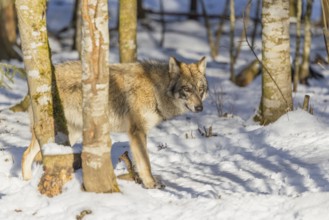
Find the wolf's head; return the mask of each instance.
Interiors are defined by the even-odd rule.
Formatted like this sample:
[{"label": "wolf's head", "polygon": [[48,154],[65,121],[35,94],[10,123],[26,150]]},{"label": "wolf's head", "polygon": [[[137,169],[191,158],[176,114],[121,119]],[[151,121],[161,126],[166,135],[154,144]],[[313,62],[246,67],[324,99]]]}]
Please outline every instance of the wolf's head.
[{"label": "wolf's head", "polygon": [[168,88],[168,95],[175,98],[177,102],[181,107],[193,112],[200,112],[203,110],[203,106],[202,101],[206,98],[208,91],[208,86],[207,81],[205,75],[206,64],[205,57],[202,57],[198,62],[189,64],[177,61],[175,58],[171,57],[169,60],[169,70],[170,84]]}]

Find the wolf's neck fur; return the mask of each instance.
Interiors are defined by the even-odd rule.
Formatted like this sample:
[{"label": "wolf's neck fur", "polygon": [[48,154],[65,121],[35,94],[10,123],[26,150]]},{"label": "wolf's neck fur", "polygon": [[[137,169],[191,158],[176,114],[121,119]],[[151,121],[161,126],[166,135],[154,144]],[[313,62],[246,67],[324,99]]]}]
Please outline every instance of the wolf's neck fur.
[{"label": "wolf's neck fur", "polygon": [[179,115],[186,113],[187,111],[186,107],[182,108],[177,102],[177,99],[169,95],[170,78],[169,75],[169,66],[167,61],[145,61],[140,63],[140,64],[144,70],[146,75],[148,75],[151,80],[154,87],[154,94],[156,98],[157,104],[157,109],[159,113],[163,118],[163,121]]}]

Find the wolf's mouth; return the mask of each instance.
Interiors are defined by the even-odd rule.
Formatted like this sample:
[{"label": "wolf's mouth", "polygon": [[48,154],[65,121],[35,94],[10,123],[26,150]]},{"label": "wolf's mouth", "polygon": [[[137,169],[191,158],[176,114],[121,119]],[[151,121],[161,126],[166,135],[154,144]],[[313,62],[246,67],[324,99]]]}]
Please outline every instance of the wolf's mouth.
[{"label": "wolf's mouth", "polygon": [[185,104],[185,106],[189,111],[194,112],[194,111],[189,108],[187,104]]}]

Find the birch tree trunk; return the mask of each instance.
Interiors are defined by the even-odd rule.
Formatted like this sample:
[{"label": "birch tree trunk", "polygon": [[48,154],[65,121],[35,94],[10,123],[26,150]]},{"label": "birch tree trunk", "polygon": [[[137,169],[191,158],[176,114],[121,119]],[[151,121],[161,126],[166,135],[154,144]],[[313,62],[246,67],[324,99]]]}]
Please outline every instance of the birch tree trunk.
[{"label": "birch tree trunk", "polygon": [[136,40],[137,22],[137,0],[120,0],[119,3],[119,39],[120,58],[120,62],[123,63],[135,62],[137,57],[137,44]]},{"label": "birch tree trunk", "polygon": [[75,24],[75,28],[73,48],[74,49],[78,51],[80,59],[81,59],[81,51],[82,33],[82,23],[81,10],[82,0],[75,0],[76,2],[75,1],[74,19],[75,21],[72,23]]},{"label": "birch tree trunk", "polygon": [[296,17],[297,15],[296,4],[297,4],[296,0],[289,0],[289,5],[290,3],[289,10],[289,16],[292,17]]},{"label": "birch tree trunk", "polygon": [[143,7],[143,0],[137,0],[137,18],[140,19],[145,19],[146,15],[145,16],[145,11]]},{"label": "birch tree trunk", "polygon": [[44,155],[44,149],[52,146],[55,147],[55,142],[59,144],[69,145],[67,128],[65,118],[61,107],[61,103],[58,96],[56,84],[52,81],[54,77],[53,68],[51,61],[51,56],[48,44],[48,39],[46,25],[46,0],[16,0],[16,7],[19,23],[19,28],[25,68],[27,75],[29,91],[33,113],[33,129],[41,149],[43,156],[44,174],[39,183],[39,191],[49,196],[53,196],[61,193],[62,186],[71,178],[72,167],[67,165],[68,161],[65,155]]},{"label": "birch tree trunk", "polygon": [[13,47],[16,43],[17,36],[16,35],[16,22],[14,6],[14,1],[12,0],[1,0],[0,3],[0,49],[0,60],[5,59],[21,59],[20,55],[15,51]]},{"label": "birch tree trunk", "polygon": [[297,90],[299,79],[300,58],[300,50],[301,32],[301,24],[302,6],[302,0],[297,0],[296,5],[296,45],[295,49],[294,70],[293,87],[293,91],[296,92],[297,92]]},{"label": "birch tree trunk", "polygon": [[290,51],[289,20],[289,0],[264,0],[262,6],[262,46],[263,50],[262,55],[263,67],[262,71],[263,75],[262,82],[262,98],[261,102],[262,122],[263,124],[267,124],[276,121],[279,117],[292,109],[292,99],[291,76]]},{"label": "birch tree trunk", "polygon": [[230,80],[233,82],[235,82],[235,73],[234,69],[235,59],[234,61],[235,53],[235,44],[234,40],[235,32],[235,7],[234,0],[230,0]]},{"label": "birch tree trunk", "polygon": [[322,7],[321,13],[321,17],[319,25],[322,27],[326,27],[329,23],[329,4],[328,0],[321,0],[321,9]]},{"label": "birch tree trunk", "polygon": [[120,192],[115,176],[111,159],[111,143],[110,134],[108,102],[109,90],[109,41],[108,18],[108,4],[107,0],[83,0],[82,3],[82,40],[82,71],[83,115],[83,145],[82,156],[83,180],[86,191],[97,192]]},{"label": "birch tree trunk", "polygon": [[30,95],[32,97],[31,102],[33,111],[35,131],[37,138],[41,145],[48,143],[55,143],[54,129],[53,110],[52,105],[51,84],[52,66],[50,58],[50,52],[48,46],[48,41],[46,25],[46,17],[41,15],[46,11],[46,0],[38,0],[37,2],[34,0],[16,0],[16,6],[18,15],[20,35],[22,39],[22,48],[24,57],[24,63],[27,74],[28,83]]},{"label": "birch tree trunk", "polygon": [[254,25],[251,37],[251,47],[254,48],[255,42],[257,31],[258,24],[260,23],[259,20],[259,16],[260,18],[259,14],[261,2],[261,0],[257,0],[256,12],[254,13],[256,13],[255,17],[256,15],[255,19],[256,18],[254,22]]},{"label": "birch tree trunk", "polygon": [[311,16],[312,10],[313,0],[307,0],[306,10],[304,26],[304,46],[302,58],[302,62],[300,67],[299,78],[300,82],[304,84],[306,84],[306,81],[310,74],[309,72],[310,60],[310,54],[312,38],[311,27]]},{"label": "birch tree trunk", "polygon": [[222,16],[223,16],[220,20],[218,24],[218,28],[215,35],[215,47],[216,51],[215,52],[215,56],[219,56],[220,42],[223,31],[223,29],[226,19],[223,17],[227,17],[229,11],[228,8],[230,0],[226,0],[224,10],[223,8]]},{"label": "birch tree trunk", "polygon": [[202,13],[204,18],[206,30],[207,34],[208,42],[210,49],[210,54],[213,60],[215,60],[216,56],[216,51],[218,51],[215,44],[213,37],[212,31],[211,28],[211,24],[209,20],[209,18],[207,14],[206,6],[204,0],[199,1],[201,2]]},{"label": "birch tree trunk", "polygon": [[197,12],[198,0],[190,0],[190,16],[189,14],[188,19],[197,20],[198,18],[196,15],[198,11]]},{"label": "birch tree trunk", "polygon": [[329,10],[329,2],[324,0],[321,0],[322,15],[321,24],[322,28],[323,26],[323,32],[326,49],[327,55],[327,62],[329,62],[329,32],[328,28]]}]

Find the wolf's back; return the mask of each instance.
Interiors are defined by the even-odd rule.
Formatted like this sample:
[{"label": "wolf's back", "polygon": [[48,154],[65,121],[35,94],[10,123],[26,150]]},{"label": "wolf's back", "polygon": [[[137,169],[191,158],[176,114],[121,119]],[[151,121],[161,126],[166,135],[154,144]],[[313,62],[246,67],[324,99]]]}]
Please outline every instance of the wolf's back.
[{"label": "wolf's back", "polygon": [[[169,78],[167,77],[168,69],[168,65],[159,61],[146,61],[139,63],[115,64],[109,64],[110,72],[109,97],[110,120],[112,120],[111,124],[115,126],[114,130],[122,131],[125,128],[119,128],[122,123],[123,118],[131,111],[135,109],[138,111],[143,108],[155,108],[156,102],[156,96],[163,97],[167,86],[169,83]],[[67,118],[68,126],[74,126],[74,128],[80,130],[82,127],[82,71],[81,62],[77,61],[55,65],[55,71],[56,83],[63,106],[66,118]]]}]

